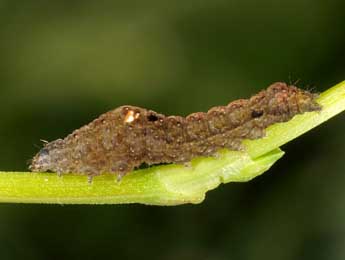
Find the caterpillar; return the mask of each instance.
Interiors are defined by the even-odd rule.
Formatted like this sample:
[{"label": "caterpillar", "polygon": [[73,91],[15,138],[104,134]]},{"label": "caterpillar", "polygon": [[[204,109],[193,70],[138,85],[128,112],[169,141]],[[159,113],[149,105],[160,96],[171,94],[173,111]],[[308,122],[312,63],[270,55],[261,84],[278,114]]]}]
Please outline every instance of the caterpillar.
[{"label": "caterpillar", "polygon": [[318,95],[278,81],[249,99],[240,99],[232,102],[225,106],[217,106],[212,108],[207,112],[196,112],[185,117],[177,116],[165,116],[154,111],[134,106],[122,106],[103,114],[90,123],[76,130],[65,138],[46,143],[33,159],[29,169],[35,172],[48,172],[83,174],[90,177],[106,173],[117,174],[119,179],[129,172],[143,164],[151,165],[165,163],[183,163],[191,161],[194,157],[203,156],[213,156],[219,149],[226,148],[232,150],[242,150],[242,139],[256,139],[264,137],[266,128],[275,123],[288,121],[297,114],[320,110],[320,105],[315,101]]}]

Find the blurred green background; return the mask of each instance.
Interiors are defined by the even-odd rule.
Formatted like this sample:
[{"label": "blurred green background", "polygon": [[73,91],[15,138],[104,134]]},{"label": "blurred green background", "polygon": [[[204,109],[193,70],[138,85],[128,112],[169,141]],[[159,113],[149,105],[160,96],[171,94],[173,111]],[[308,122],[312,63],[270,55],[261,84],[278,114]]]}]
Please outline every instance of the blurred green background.
[{"label": "blurred green background", "polygon": [[[276,81],[293,82],[300,79],[299,86],[320,92],[345,79],[345,5],[343,0],[237,1],[210,0],[206,1],[0,1],[0,118],[0,170],[26,171],[28,161],[39,148],[41,139],[52,140],[62,137],[106,111],[121,105],[130,104],[151,108],[162,113],[186,115],[196,111],[205,111],[212,106],[225,104],[234,99],[250,96]],[[224,185],[209,193],[203,204],[174,207],[153,207],[138,205],[89,206],[27,205],[0,205],[0,259],[66,259],[70,258],[169,259],[345,259],[345,126],[343,114],[283,147],[287,154],[270,171],[248,183]]]}]

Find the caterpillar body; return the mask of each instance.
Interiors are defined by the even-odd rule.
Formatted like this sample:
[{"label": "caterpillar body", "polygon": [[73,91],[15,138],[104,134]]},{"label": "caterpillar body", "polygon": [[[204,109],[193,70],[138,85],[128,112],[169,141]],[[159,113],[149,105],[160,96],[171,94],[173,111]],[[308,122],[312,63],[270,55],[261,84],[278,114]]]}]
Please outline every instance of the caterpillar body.
[{"label": "caterpillar body", "polygon": [[207,113],[199,112],[191,114],[186,117],[176,116],[165,116],[154,111],[134,106],[122,106],[103,114],[91,123],[76,130],[65,138],[46,143],[33,159],[29,169],[38,172],[52,171],[60,174],[65,173],[83,174],[93,176],[105,173],[112,173],[117,174],[119,178],[143,164],[151,165],[163,163],[185,163],[198,156],[213,156],[219,149],[242,150],[242,139],[255,139],[264,137],[266,128],[275,123],[288,121],[297,114],[301,114],[306,112],[320,110],[320,106],[316,101],[317,94],[311,93],[285,83],[278,82],[248,99],[242,99],[234,101],[225,106],[212,107]]}]

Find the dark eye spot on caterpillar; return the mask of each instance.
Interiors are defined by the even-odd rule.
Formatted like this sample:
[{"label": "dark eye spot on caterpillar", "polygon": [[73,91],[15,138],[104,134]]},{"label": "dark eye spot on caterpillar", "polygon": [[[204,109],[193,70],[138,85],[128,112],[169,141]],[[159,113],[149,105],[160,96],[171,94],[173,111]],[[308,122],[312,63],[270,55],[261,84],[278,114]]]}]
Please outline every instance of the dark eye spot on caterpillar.
[{"label": "dark eye spot on caterpillar", "polygon": [[252,118],[257,118],[262,116],[263,115],[263,111],[261,110],[253,110],[251,114]]},{"label": "dark eye spot on caterpillar", "polygon": [[149,114],[147,117],[148,121],[153,122],[157,121],[158,119],[158,117],[154,114]]},{"label": "dark eye spot on caterpillar", "polygon": [[255,139],[262,138],[265,134],[265,129],[275,123],[288,121],[296,115],[321,109],[320,105],[315,101],[317,95],[283,83],[278,82],[248,99],[242,99],[234,101],[225,106],[219,106],[212,108],[207,112],[197,112],[186,117],[176,116],[166,116],[140,107],[128,106],[119,107],[102,115],[89,124],[76,130],[65,138],[44,144],[44,146],[33,159],[30,167],[31,171],[83,174],[90,177],[104,173],[114,173],[120,178],[127,173],[145,164],[149,166],[158,164],[175,163],[185,163],[198,156],[213,156],[219,149],[242,150],[242,139]]}]

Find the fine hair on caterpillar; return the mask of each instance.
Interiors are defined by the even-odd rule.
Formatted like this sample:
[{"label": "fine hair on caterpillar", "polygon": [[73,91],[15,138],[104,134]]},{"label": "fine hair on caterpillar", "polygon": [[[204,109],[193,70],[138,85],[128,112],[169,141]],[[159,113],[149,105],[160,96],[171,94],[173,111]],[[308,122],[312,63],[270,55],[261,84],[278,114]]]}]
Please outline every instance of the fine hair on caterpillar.
[{"label": "fine hair on caterpillar", "polygon": [[89,124],[76,130],[65,138],[44,144],[44,146],[33,159],[29,169],[36,172],[48,172],[83,174],[90,177],[106,173],[117,174],[119,179],[129,172],[143,164],[152,165],[164,163],[186,163],[199,156],[214,156],[219,149],[242,150],[242,139],[256,139],[264,137],[266,128],[275,123],[288,121],[297,114],[320,110],[320,106],[315,100],[317,95],[285,83],[278,82],[248,99],[242,99],[234,101],[225,106],[212,107],[208,112],[196,112],[185,117],[177,116],[166,116],[151,110],[133,106],[122,106],[103,114]]}]

